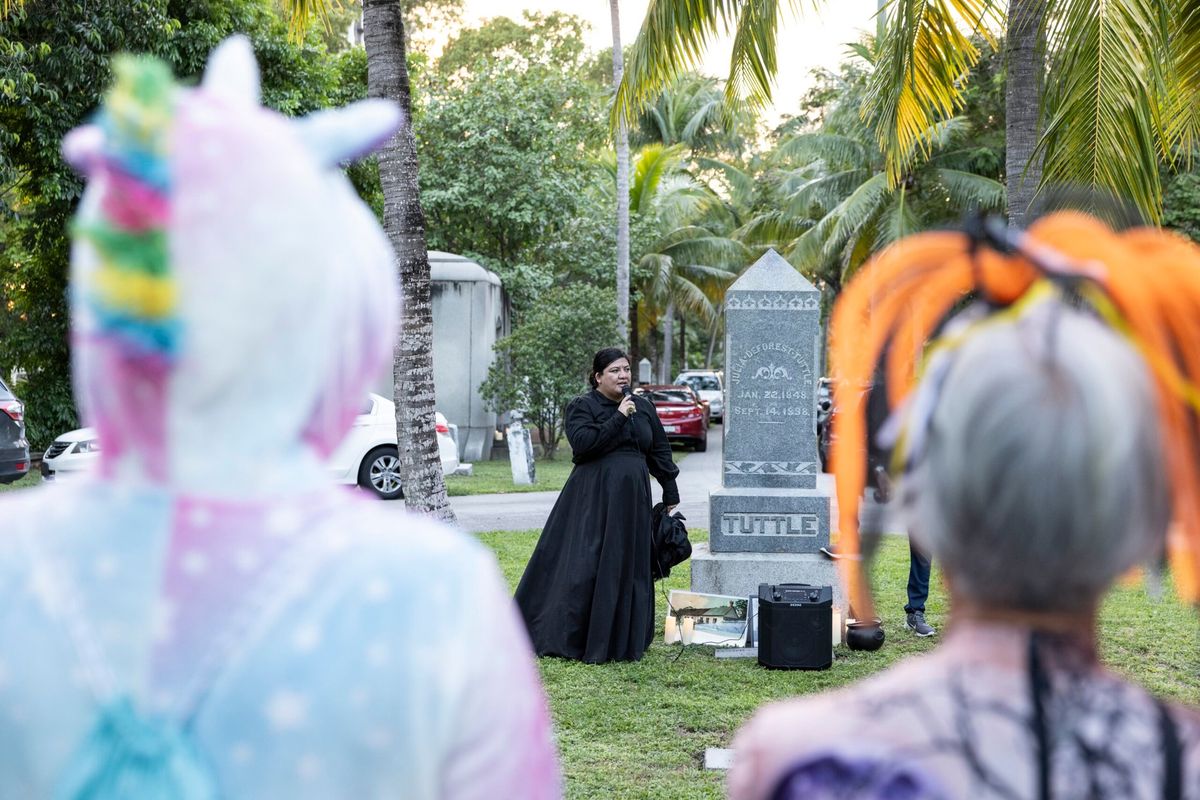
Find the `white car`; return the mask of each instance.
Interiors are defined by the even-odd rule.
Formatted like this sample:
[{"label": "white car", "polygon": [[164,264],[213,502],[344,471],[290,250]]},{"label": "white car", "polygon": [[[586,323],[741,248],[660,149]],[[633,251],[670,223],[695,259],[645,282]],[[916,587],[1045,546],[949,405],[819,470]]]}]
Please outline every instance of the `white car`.
[{"label": "white car", "polygon": [[[337,483],[356,484],[386,499],[394,499],[402,496],[395,431],[395,414],[393,402],[377,394],[370,394],[363,412],[358,415],[346,437],[327,461],[327,467]],[[99,450],[95,429],[83,428],[65,434],[57,438],[45,452],[41,469],[45,480],[93,469],[98,458]],[[457,447],[446,419],[441,413],[436,413],[436,432],[443,473],[449,475],[459,468]]]},{"label": "white car", "polygon": [[[368,396],[367,407],[356,418],[353,425],[342,442],[327,461],[327,466],[336,481],[345,484],[356,484],[372,491],[384,499],[394,499],[402,496],[396,438],[395,407],[392,401],[373,393]],[[435,422],[439,453],[444,476],[451,474],[459,468],[457,445],[445,417],[438,411]]]},{"label": "white car", "polygon": [[680,373],[672,383],[679,385],[688,385],[697,393],[702,401],[708,403],[712,420],[723,420],[723,384],[720,372],[706,370],[688,370]]}]

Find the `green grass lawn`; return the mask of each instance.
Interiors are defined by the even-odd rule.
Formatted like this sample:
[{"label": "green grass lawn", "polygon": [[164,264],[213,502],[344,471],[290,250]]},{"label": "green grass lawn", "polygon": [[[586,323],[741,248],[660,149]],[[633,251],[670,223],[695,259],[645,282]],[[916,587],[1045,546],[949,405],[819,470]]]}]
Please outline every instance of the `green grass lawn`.
[{"label": "green grass lawn", "polygon": [[[449,496],[459,496],[498,493],[513,493],[561,490],[572,468],[570,449],[561,447],[555,461],[536,460],[536,483],[531,485],[515,485],[512,481],[511,466],[508,460],[495,460],[473,462],[473,476],[446,476],[446,485]],[[673,449],[673,457],[677,464],[687,453],[679,449]]]},{"label": "green grass lawn", "polygon": [[[593,666],[553,658],[541,659],[540,667],[555,721],[568,798],[723,798],[723,774],[702,769],[705,748],[727,747],[736,728],[762,703],[786,696],[820,691],[860,679],[910,655],[932,649],[937,640],[920,640],[902,627],[909,556],[904,539],[887,537],[875,565],[874,582],[887,636],[885,647],[874,653],[856,653],[840,647],[832,669],[818,672],[774,671],[759,668],[755,660],[716,660],[710,647],[661,644],[661,616],[667,606],[659,594],[659,636],[640,663]],[[1168,595],[1154,602],[1140,586],[1116,589],[1104,606],[1101,625],[1102,651],[1108,664],[1164,696],[1191,703],[1200,703],[1200,624],[1195,613]],[[484,533],[479,537],[494,550],[509,582],[514,589],[537,539],[538,531]],[[935,626],[944,626],[948,602],[935,565],[927,616]],[[688,589],[689,571],[686,563],[675,569],[665,588]],[[705,540],[706,532],[692,531],[693,542]]]},{"label": "green grass lawn", "polygon": [[37,485],[41,479],[39,473],[31,472],[16,482],[7,484],[0,484],[0,492],[15,490],[31,487]]}]

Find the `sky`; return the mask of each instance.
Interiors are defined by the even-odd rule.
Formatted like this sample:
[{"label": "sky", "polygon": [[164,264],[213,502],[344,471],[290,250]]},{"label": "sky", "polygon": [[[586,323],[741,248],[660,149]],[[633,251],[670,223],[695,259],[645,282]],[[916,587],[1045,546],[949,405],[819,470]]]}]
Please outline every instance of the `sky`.
[{"label": "sky", "polygon": [[[765,116],[768,122],[776,122],[784,114],[794,113],[798,100],[811,83],[809,73],[815,67],[834,67],[845,58],[847,43],[857,41],[863,31],[874,31],[877,0],[836,0],[822,4],[819,13],[806,8],[796,15],[785,18],[779,33],[779,72],[771,106],[767,108]],[[463,20],[467,25],[474,25],[494,16],[520,17],[522,10],[542,12],[565,11],[580,17],[592,25],[586,41],[592,49],[599,50],[611,46],[610,4],[605,0],[465,0]],[[634,41],[650,0],[620,0],[622,45],[626,46]],[[713,42],[700,67],[700,72],[722,78],[727,77],[731,38]]]}]

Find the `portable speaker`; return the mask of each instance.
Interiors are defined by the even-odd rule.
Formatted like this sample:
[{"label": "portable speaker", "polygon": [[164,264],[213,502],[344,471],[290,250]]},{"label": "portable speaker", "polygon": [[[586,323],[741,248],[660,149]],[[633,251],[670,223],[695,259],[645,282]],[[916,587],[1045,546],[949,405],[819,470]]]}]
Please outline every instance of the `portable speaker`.
[{"label": "portable speaker", "polygon": [[832,587],[803,584],[760,584],[758,599],[758,661],[761,666],[780,669],[828,669],[832,663]]}]

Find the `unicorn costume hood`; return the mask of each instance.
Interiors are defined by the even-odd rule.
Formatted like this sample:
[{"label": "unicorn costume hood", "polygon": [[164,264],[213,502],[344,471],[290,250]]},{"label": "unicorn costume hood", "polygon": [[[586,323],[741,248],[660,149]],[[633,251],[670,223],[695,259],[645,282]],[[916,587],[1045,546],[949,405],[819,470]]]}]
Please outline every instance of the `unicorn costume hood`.
[{"label": "unicorn costume hood", "polygon": [[560,784],[545,702],[524,629],[493,556],[470,537],[329,482],[320,461],[344,433],[391,344],[396,301],[391,251],[374,217],[354,194],[337,166],[388,138],[402,121],[395,105],[373,100],[291,121],[260,106],[257,71],[248,41],[238,36],[219,46],[198,88],[177,88],[164,64],[131,58],[114,61],[116,81],[94,122],[71,133],[63,151],[89,180],[74,226],[72,303],[76,385],[84,416],[99,430],[102,472],[88,479],[0,496],[0,515],[12,521],[0,543],[0,796],[83,798],[169,797],[179,800],[250,797],[556,798]]},{"label": "unicorn costume hood", "polygon": [[324,479],[318,461],[338,444],[392,343],[396,297],[391,249],[372,214],[354,193],[338,166],[368,152],[395,133],[401,122],[400,110],[389,101],[369,100],[292,121],[260,105],[258,72],[248,39],[234,36],[214,51],[202,83],[195,89],[178,88],[164,64],[126,57],[115,62],[116,82],[95,122],[70,133],[63,153],[90,181],[74,225],[72,305],[77,393],[84,418],[98,429],[104,474],[223,495],[273,493],[307,488]]}]

